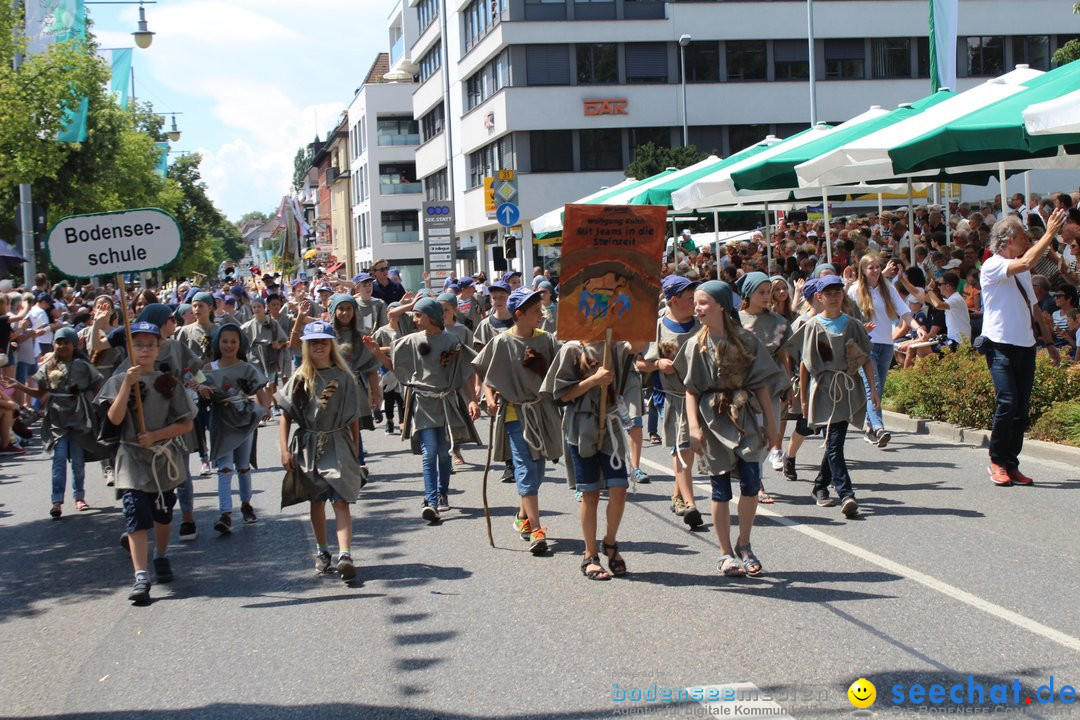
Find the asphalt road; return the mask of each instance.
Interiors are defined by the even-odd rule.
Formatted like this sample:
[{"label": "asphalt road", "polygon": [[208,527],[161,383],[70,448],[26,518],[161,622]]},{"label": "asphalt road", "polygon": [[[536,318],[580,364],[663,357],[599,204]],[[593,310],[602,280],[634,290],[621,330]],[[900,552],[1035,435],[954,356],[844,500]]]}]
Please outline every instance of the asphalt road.
[{"label": "asphalt road", "polygon": [[[216,513],[216,479],[196,480],[199,539],[171,548],[176,582],[153,588],[154,603],[143,608],[129,606],[130,562],[116,543],[123,519],[96,465],[88,469],[89,512],[76,513],[69,499],[62,521],[49,520],[49,463],[40,450],[0,461],[0,717],[199,719],[210,718],[600,718],[632,712],[656,718],[739,715],[749,708],[774,717],[823,718],[854,711],[845,692],[861,676],[877,686],[876,714],[894,713],[894,689],[958,683],[983,685],[984,703],[930,705],[935,712],[989,712],[1058,717],[1077,705],[1040,705],[1035,694],[1043,684],[1080,686],[1080,555],[1077,541],[1080,469],[1028,460],[1023,467],[1039,481],[1035,488],[990,486],[984,451],[899,433],[884,452],[849,435],[848,456],[863,511],[854,521],[811,502],[809,480],[820,455],[819,442],[809,441],[800,455],[800,482],[792,483],[766,469],[766,485],[778,501],[759,516],[752,540],[766,572],[758,579],[725,579],[715,569],[718,547],[708,514],[705,532],[690,533],[668,509],[670,462],[660,448],[645,449],[653,481],[632,494],[620,535],[629,577],[590,583],[581,574],[577,506],[554,465],[539,497],[554,552],[534,558],[510,528],[516,496],[512,485],[491,483],[496,549],[488,547],[481,502],[482,449],[465,450],[472,466],[452,478],[451,512],[438,528],[421,521],[419,459],[381,429],[365,434],[374,479],[356,507],[354,552],[360,580],[351,587],[312,571],[313,540],[304,507],[277,510],[281,475],[274,433],[261,433],[255,502],[261,521],[221,539],[210,528]],[[639,691],[735,685],[761,689],[756,703],[618,701]],[[1008,704],[990,699],[994,684],[1009,685]]]}]

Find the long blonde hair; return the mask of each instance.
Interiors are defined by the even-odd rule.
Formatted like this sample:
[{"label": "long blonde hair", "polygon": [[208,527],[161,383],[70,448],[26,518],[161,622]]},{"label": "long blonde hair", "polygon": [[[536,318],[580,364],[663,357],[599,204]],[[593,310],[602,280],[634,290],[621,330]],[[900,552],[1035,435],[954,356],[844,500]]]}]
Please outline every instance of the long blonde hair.
[{"label": "long blonde hair", "polygon": [[[866,266],[876,262],[880,268],[882,264],[882,258],[878,253],[868,252],[859,260],[855,287],[858,306],[865,318],[870,319],[874,318],[874,311],[871,290],[866,279],[865,270]],[[890,321],[896,320],[898,316],[894,307],[883,275],[879,275],[877,287],[882,296],[882,300],[888,317]]]},{"label": "long blonde hair", "polygon": [[[293,392],[303,391],[310,395],[315,391],[317,371],[310,350],[310,341],[302,342],[301,364],[295,373],[298,379],[293,388]],[[352,375],[339,351],[337,341],[331,339],[331,365],[339,368],[351,378]]]}]

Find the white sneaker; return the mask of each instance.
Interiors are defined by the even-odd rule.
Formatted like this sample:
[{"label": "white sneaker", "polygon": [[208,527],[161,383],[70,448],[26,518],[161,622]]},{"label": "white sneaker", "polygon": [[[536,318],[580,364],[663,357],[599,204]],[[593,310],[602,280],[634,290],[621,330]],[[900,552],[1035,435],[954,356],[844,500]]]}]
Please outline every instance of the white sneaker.
[{"label": "white sneaker", "polygon": [[784,456],[782,451],[775,448],[769,451],[768,459],[772,467],[776,471],[782,471],[784,468]]},{"label": "white sneaker", "polygon": [[204,477],[212,475],[213,471],[208,461],[203,461],[201,465],[200,475]]}]

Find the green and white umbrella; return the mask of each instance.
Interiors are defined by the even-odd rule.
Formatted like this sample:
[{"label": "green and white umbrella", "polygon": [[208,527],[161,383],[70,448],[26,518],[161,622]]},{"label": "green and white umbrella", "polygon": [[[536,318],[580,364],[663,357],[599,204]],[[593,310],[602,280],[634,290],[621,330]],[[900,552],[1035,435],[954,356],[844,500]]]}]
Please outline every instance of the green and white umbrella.
[{"label": "green and white umbrella", "polygon": [[1027,131],[1032,135],[1060,134],[1069,133],[1080,133],[1080,89],[1057,98],[1033,104],[1026,108],[1022,113]]},{"label": "green and white umbrella", "polygon": [[[668,175],[673,171],[665,170],[664,172],[650,178],[643,180],[628,178],[613,186],[605,187],[570,204],[597,204],[630,188],[639,186],[647,183],[655,178],[661,178]],[[530,226],[535,237],[540,238],[561,233],[562,229],[563,207],[560,206],[531,221]]]}]

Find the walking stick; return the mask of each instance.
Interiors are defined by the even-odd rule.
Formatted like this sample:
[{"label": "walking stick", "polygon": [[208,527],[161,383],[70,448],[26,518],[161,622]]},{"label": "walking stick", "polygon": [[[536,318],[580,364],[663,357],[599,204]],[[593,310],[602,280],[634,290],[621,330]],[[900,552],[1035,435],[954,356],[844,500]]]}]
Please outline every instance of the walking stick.
[{"label": "walking stick", "polygon": [[[603,446],[603,439],[606,423],[608,393],[605,387],[601,392],[599,415],[599,428],[600,445]],[[612,328],[606,329],[606,336],[604,345],[603,364],[603,369],[608,369],[611,362],[611,358]]]},{"label": "walking stick", "polygon": [[[125,336],[130,365],[135,365],[135,358],[133,349],[131,329],[131,319],[128,310],[128,303],[126,293],[126,286],[122,274],[117,273],[115,278],[117,285],[120,289],[122,315],[125,327]],[[138,430],[140,434],[146,433],[146,429],[141,394],[137,386],[134,392]]]},{"label": "walking stick", "polygon": [[489,544],[493,549],[495,546],[491,518],[487,495],[488,481],[492,461],[493,449],[493,440],[495,421],[495,413],[490,413],[487,459],[483,477],[482,494],[483,508],[486,522]]}]

